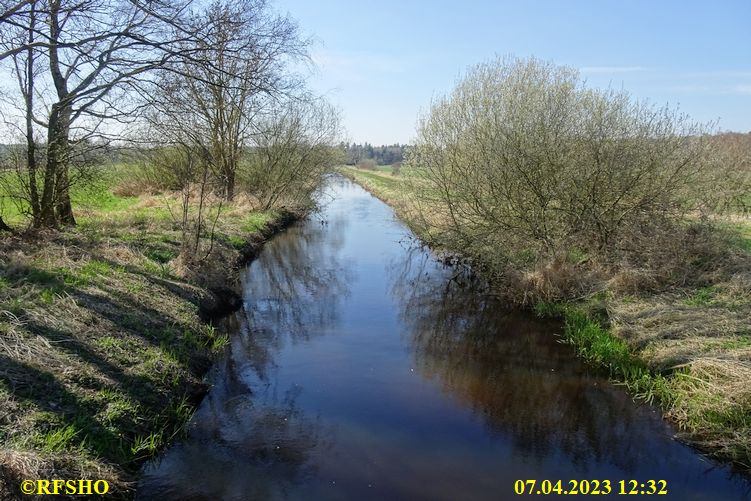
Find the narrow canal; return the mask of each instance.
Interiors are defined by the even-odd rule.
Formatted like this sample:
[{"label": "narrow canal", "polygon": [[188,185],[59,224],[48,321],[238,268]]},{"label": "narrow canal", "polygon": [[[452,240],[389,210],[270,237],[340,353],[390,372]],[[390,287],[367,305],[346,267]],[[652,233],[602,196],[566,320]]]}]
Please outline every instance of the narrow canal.
[{"label": "narrow canal", "polygon": [[599,480],[601,493],[609,479],[612,497],[618,495],[621,479],[630,492],[633,479],[649,491],[648,480],[665,481],[669,499],[747,499],[750,483],[672,439],[673,431],[653,408],[634,403],[624,391],[578,361],[569,346],[559,343],[559,326],[507,308],[417,247],[408,229],[396,220],[391,209],[353,183],[337,177],[329,186],[323,213],[291,228],[269,243],[244,273],[245,308],[232,320],[238,325],[227,354],[208,374],[211,389],[190,423],[188,437],[145,466],[138,490],[138,499],[227,500],[301,499],[308,500],[513,500],[516,480],[552,481],[561,480],[564,491],[573,488],[569,480]]}]

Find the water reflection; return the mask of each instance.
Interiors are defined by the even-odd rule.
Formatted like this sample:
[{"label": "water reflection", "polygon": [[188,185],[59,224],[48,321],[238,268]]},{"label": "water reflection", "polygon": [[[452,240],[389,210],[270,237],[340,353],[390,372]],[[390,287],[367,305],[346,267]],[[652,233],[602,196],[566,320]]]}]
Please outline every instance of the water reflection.
[{"label": "water reflection", "polygon": [[483,418],[490,432],[509,437],[515,454],[542,459],[556,452],[566,454],[578,473],[587,473],[589,464],[609,461],[625,473],[631,473],[654,456],[651,451],[632,445],[646,439],[642,413],[634,412],[635,405],[622,391],[596,375],[591,375],[574,360],[574,353],[554,336],[557,326],[505,308],[492,295],[479,294],[467,276],[455,275],[453,280],[435,280],[438,265],[419,248],[406,250],[405,258],[392,261],[389,267],[392,294],[400,308],[400,315],[416,365],[424,376],[437,381],[444,391]]},{"label": "water reflection", "polygon": [[234,334],[227,354],[208,376],[212,387],[191,421],[188,438],[145,467],[138,494],[139,499],[302,499],[349,500],[416,499],[435,500],[512,498],[516,479],[638,479],[665,479],[674,499],[745,499],[749,484],[670,439],[671,430],[650,407],[634,405],[625,392],[578,364],[570,348],[556,339],[557,325],[506,309],[481,286],[454,270],[443,266],[418,247],[403,244],[412,237],[383,204],[347,181],[334,179],[330,185],[336,196],[322,215],[297,226],[270,242],[244,276],[245,310],[232,318]]},{"label": "water reflection", "polygon": [[237,349],[243,349],[244,360],[252,365],[253,370],[264,380],[269,365],[273,365],[273,353],[282,349],[284,343],[296,343],[310,341],[312,337],[324,333],[336,322],[340,305],[349,297],[349,285],[355,277],[351,263],[340,255],[347,220],[337,221],[337,231],[328,231],[328,226],[312,222],[304,227],[294,227],[276,238],[273,245],[269,245],[254,264],[249,268],[244,281],[245,307],[242,312],[245,317],[239,326],[242,333]]},{"label": "water reflection", "polygon": [[215,398],[194,417],[190,440],[172,447],[165,456],[146,467],[137,499],[277,499],[286,495],[292,485],[314,474],[316,468],[310,458],[314,449],[321,447],[324,439],[321,425],[317,420],[304,416],[295,405],[296,391],[292,388],[279,395],[272,391],[254,395],[252,402],[245,398],[229,399],[217,405]]},{"label": "water reflection", "polygon": [[[138,493],[139,499],[277,499],[287,497],[290,487],[314,475],[317,463],[311,458],[327,451],[327,436],[330,432],[318,416],[306,415],[296,404],[302,390],[301,385],[281,383],[274,375],[276,354],[287,344],[305,342],[325,332],[337,319],[339,306],[348,296],[348,284],[353,276],[352,268],[338,256],[343,241],[323,225],[296,226],[277,238],[247,271],[244,287],[246,308],[227,320],[230,329],[240,333],[233,337],[228,355],[212,369],[210,377],[212,388],[193,417],[189,431],[190,439],[171,448],[163,457],[147,466]],[[346,228],[346,221],[341,221],[340,229]]]}]

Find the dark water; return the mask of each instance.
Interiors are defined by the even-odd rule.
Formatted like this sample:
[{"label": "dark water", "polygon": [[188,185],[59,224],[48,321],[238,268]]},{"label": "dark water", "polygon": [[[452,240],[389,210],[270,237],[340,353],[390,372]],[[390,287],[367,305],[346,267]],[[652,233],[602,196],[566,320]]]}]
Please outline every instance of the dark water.
[{"label": "dark water", "polygon": [[555,480],[584,479],[610,480],[616,493],[619,480],[666,480],[670,499],[746,499],[750,484],[671,439],[671,430],[651,407],[635,405],[625,393],[576,361],[570,348],[557,342],[558,325],[507,309],[487,295],[454,279],[456,270],[442,266],[417,247],[388,207],[348,181],[333,180],[322,225],[316,217],[275,238],[245,273],[245,311],[239,314],[230,352],[210,373],[212,388],[192,420],[188,438],[145,467],[138,494],[140,499],[481,500],[514,498],[514,482],[519,479]]}]

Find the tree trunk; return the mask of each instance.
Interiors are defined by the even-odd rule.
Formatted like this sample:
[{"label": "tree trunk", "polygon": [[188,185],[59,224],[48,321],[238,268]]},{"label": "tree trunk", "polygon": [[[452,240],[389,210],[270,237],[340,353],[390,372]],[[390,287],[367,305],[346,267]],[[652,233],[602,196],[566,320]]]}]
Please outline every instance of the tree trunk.
[{"label": "tree trunk", "polygon": [[[44,174],[43,187],[39,210],[39,215],[35,222],[36,227],[55,227],[57,223],[54,210],[54,196],[57,166],[57,156],[49,153],[54,149],[52,145],[48,144],[48,156]],[[48,133],[48,139],[52,136],[51,131],[51,126]],[[50,125],[53,122],[51,113]]]},{"label": "tree trunk", "polygon": [[31,206],[33,219],[35,227],[40,216],[40,206],[36,175],[37,168],[36,161],[36,147],[33,132],[33,113],[34,91],[34,53],[31,45],[34,40],[35,20],[36,22],[35,9],[35,1],[30,4],[30,20],[28,37],[29,47],[27,51],[26,70],[26,89],[24,89],[24,95],[26,111],[27,168],[28,172],[29,201]]},{"label": "tree trunk", "polygon": [[232,201],[234,197],[235,185],[235,170],[230,170],[227,174],[226,178],[225,197],[226,201]]},{"label": "tree trunk", "polygon": [[58,176],[59,140],[57,133],[59,126],[60,116],[58,104],[54,104],[51,109],[48,126],[47,143],[47,158],[44,175],[42,195],[40,202],[40,212],[37,225],[44,227],[56,227],[57,221],[54,209],[55,199],[55,188]]},{"label": "tree trunk", "polygon": [[49,227],[55,227],[60,224],[69,225],[75,225],[75,220],[72,209],[69,192],[68,162],[70,109],[59,103],[52,105],[48,127],[47,163],[46,165],[42,198],[40,202],[40,214],[38,226]]},{"label": "tree trunk", "polygon": [[[36,226],[41,214],[41,210],[37,182],[36,147],[33,135],[33,127],[30,109],[27,113],[27,127],[26,136],[27,142],[27,160],[29,199],[34,223]],[[31,99],[27,98],[29,108]]]},{"label": "tree trunk", "polygon": [[57,185],[57,197],[55,210],[57,217],[57,221],[61,224],[68,226],[74,226],[76,223],[72,208],[69,192],[69,183],[68,166],[64,164],[60,169],[60,174]]},{"label": "tree trunk", "polygon": [[58,101],[51,106],[48,123],[47,152],[47,158],[42,196],[40,203],[40,214],[38,226],[55,227],[61,223],[67,225],[75,225],[75,220],[72,210],[69,193],[70,182],[68,173],[70,124],[72,115],[72,98],[67,88],[67,77],[61,69],[57,45],[60,37],[61,29],[58,17],[60,10],[60,0],[50,1],[49,8],[49,21],[50,35],[49,62],[52,79],[56,89]]}]

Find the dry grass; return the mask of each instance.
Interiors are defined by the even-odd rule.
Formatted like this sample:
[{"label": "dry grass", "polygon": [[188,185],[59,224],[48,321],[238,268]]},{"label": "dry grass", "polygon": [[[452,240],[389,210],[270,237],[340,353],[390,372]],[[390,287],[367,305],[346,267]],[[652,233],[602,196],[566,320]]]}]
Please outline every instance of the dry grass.
[{"label": "dry grass", "polygon": [[684,439],[719,457],[732,460],[744,468],[751,468],[751,388],[747,385],[751,377],[751,283],[748,272],[737,272],[710,286],[639,296],[614,296],[609,302],[609,316],[614,334],[628,341],[634,351],[655,370],[673,375],[670,380],[673,403],[665,409],[667,417],[677,424]]},{"label": "dry grass", "polygon": [[[103,479],[108,481],[110,489],[108,499],[127,499],[131,497],[135,487],[133,482],[123,481],[115,470],[109,466],[93,460],[82,462],[80,456],[71,454],[59,453],[34,453],[22,450],[9,448],[0,450],[0,478],[39,479],[89,479],[94,481]],[[17,485],[11,484],[4,485],[0,483],[0,499],[34,499],[34,497],[23,495]],[[54,499],[74,499],[73,496],[57,495]],[[50,496],[39,496],[39,500]]]},{"label": "dry grass", "polygon": [[205,389],[200,376],[209,367],[212,353],[224,348],[228,337],[201,320],[200,309],[213,294],[208,291],[215,284],[232,287],[235,269],[248,242],[257,245],[284,214],[251,212],[248,200],[225,206],[217,225],[212,254],[197,268],[184,267],[179,260],[180,234],[167,206],[177,202],[177,195],[144,195],[124,203],[110,194],[101,198],[107,205],[92,205],[80,212],[78,228],[0,237],[0,484],[0,498],[15,498],[22,478],[88,478],[109,480],[115,491],[114,497],[132,497],[130,487],[139,465],[179,434]]},{"label": "dry grass", "polygon": [[[574,252],[529,261],[505,262],[490,270],[496,283],[502,285],[498,292],[517,304],[529,306],[559,301],[573,301],[589,312],[571,336],[585,338],[588,345],[579,348],[584,357],[612,365],[613,361],[605,358],[617,356],[624,360],[624,367],[612,374],[627,383],[638,396],[661,402],[666,417],[677,425],[681,438],[722,459],[732,461],[741,468],[751,469],[751,335],[751,220],[730,215],[707,224],[695,219],[680,228],[653,228],[626,236],[610,255],[590,256]],[[409,185],[392,176],[348,168],[343,172],[393,207],[400,216],[432,244],[441,244],[440,221],[430,221],[436,214],[416,206],[409,194]],[[489,246],[480,257],[491,263],[495,259],[493,248]],[[601,328],[600,317],[609,328]],[[632,368],[636,374],[629,380]],[[571,311],[581,312],[580,306]]]}]

